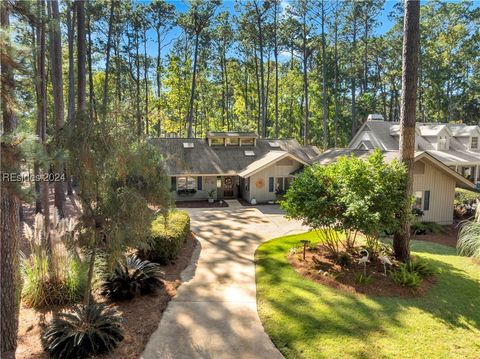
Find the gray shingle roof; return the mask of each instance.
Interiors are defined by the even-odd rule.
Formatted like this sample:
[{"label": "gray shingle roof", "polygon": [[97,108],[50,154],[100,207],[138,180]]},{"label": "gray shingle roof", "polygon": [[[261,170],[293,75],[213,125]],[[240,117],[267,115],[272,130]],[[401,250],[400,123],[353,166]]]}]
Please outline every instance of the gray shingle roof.
[{"label": "gray shingle roof", "polygon": [[[436,123],[417,123],[416,139],[419,151],[426,151],[436,158],[448,165],[461,164],[476,164],[480,163],[480,153],[472,151],[468,149],[468,138],[463,137],[467,135],[476,135],[480,130],[480,126],[470,126],[446,123],[442,124]],[[367,121],[360,131],[371,131],[374,137],[374,140],[383,151],[398,151],[399,147],[399,124],[395,122],[381,121]],[[454,135],[449,138],[449,150],[437,150],[436,144],[437,140],[436,134],[444,130]]]},{"label": "gray shingle roof", "polygon": [[[240,172],[272,151],[285,151],[307,163],[311,163],[312,159],[320,153],[314,146],[302,147],[296,140],[288,139],[276,140],[280,147],[273,148],[268,144],[273,140],[261,139],[257,139],[257,146],[209,146],[206,139],[161,138],[153,138],[148,141],[158,148],[165,160],[167,172],[170,175],[188,174],[195,175],[199,174],[208,175],[235,174]],[[190,142],[194,144],[194,148],[183,148],[183,142]],[[256,155],[250,156],[245,155],[246,150],[253,151]]]},{"label": "gray shingle roof", "polygon": [[[342,156],[350,156],[352,155],[364,160],[370,156],[375,150],[342,149],[333,149],[326,151],[314,159],[314,163],[325,165],[335,162]],[[450,168],[445,165],[443,161],[442,161],[431,153],[433,151],[415,151],[415,161],[421,159],[427,159],[441,170],[445,172],[448,175],[456,179],[456,184],[461,187],[470,189],[474,187],[472,183]],[[399,151],[383,151],[382,153],[386,162],[390,162],[399,157]]]}]

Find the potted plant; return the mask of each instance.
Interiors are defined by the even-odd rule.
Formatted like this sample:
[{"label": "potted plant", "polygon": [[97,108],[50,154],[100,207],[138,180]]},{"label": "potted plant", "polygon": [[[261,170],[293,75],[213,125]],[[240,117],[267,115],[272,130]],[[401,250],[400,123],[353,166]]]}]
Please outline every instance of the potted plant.
[{"label": "potted plant", "polygon": [[215,189],[213,189],[209,191],[208,194],[208,201],[209,203],[213,203],[214,201]]}]

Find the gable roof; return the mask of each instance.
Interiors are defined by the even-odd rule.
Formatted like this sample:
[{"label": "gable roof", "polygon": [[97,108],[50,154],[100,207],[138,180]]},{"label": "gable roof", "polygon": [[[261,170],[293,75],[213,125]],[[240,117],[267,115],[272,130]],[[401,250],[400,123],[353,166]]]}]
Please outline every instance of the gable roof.
[{"label": "gable roof", "polygon": [[[480,154],[468,148],[468,137],[473,136],[480,135],[480,126],[469,126],[461,124],[453,124],[447,123],[443,124],[433,123],[417,123],[416,132],[416,142],[418,146],[418,150],[427,151],[433,156],[442,161],[448,165],[462,164],[469,165],[480,164]],[[399,147],[399,139],[400,127],[398,122],[378,121],[368,121],[363,124],[350,142],[348,147],[357,146],[363,133],[369,133],[370,142],[376,147],[383,151],[398,151]],[[437,150],[437,134],[447,134],[452,136],[449,139],[449,150]]]},{"label": "gable roof", "polygon": [[267,153],[261,158],[247,166],[244,170],[238,173],[239,176],[244,177],[249,177],[260,171],[265,168],[279,161],[284,158],[289,157],[305,165],[309,164],[301,159],[287,152],[283,151],[272,151]]},{"label": "gable roof", "polygon": [[480,127],[478,126],[473,125],[457,124],[450,124],[449,127],[453,136],[458,137],[480,136]]},{"label": "gable roof", "polygon": [[449,128],[446,124],[426,123],[421,123],[416,126],[419,130],[421,136],[438,136],[442,134],[443,133],[445,133],[451,136],[453,134],[452,133]]},{"label": "gable roof", "polygon": [[[470,189],[475,188],[474,184],[455,171],[433,156],[429,152],[421,151],[415,152],[415,157],[414,161],[424,160],[428,162],[438,169],[445,173],[446,175],[455,179],[456,185],[459,187]],[[335,162],[341,157],[353,155],[364,160],[370,156],[373,152],[373,150],[343,149],[337,149],[333,150],[328,150],[315,158],[313,162],[324,165]],[[399,151],[386,151],[382,153],[386,162],[389,162],[398,159]]]},{"label": "gable roof", "polygon": [[[287,153],[295,159],[302,163],[311,163],[312,159],[320,153],[315,146],[302,147],[295,139],[281,139],[275,140],[279,147],[272,148],[269,143],[273,140],[263,139],[256,139],[256,146],[209,146],[206,139],[162,138],[153,138],[148,141],[155,146],[164,157],[167,173],[172,176],[181,175],[235,175],[245,170],[251,165],[271,153],[283,152]],[[189,142],[193,143],[194,148],[183,148],[183,142]],[[254,156],[246,156],[244,151],[254,151]],[[267,158],[274,160],[271,154]]]}]

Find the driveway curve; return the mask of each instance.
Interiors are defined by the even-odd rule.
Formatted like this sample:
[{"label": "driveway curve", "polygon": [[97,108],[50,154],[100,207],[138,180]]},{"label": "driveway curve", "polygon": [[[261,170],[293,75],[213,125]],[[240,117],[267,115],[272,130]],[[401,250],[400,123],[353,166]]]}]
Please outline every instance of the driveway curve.
[{"label": "driveway curve", "polygon": [[307,229],[298,222],[286,220],[278,206],[267,205],[255,207],[242,207],[211,209],[190,209],[192,231],[196,234],[200,244],[196,252],[196,262],[187,267],[182,274],[183,283],[163,314],[159,327],[151,336],[141,357],[145,359],[175,359],[210,358],[214,359],[233,358],[245,359],[256,358],[275,359],[283,357],[265,333],[257,313],[254,254],[258,245],[269,239],[288,234],[298,233]]}]

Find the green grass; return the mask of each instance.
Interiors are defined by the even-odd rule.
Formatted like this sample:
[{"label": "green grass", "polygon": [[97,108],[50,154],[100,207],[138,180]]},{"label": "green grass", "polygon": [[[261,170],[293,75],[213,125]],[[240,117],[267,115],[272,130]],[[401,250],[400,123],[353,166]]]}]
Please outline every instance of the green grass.
[{"label": "green grass", "polygon": [[474,264],[471,259],[457,256],[454,248],[421,241],[413,241],[412,248],[414,254],[427,260],[436,271],[437,281],[425,297],[407,299],[370,297],[347,293],[304,279],[293,270],[286,259],[289,249],[303,239],[318,241],[313,232],[274,239],[259,246],[256,255],[257,300],[259,314],[266,331],[285,358],[480,358],[480,266]]}]

